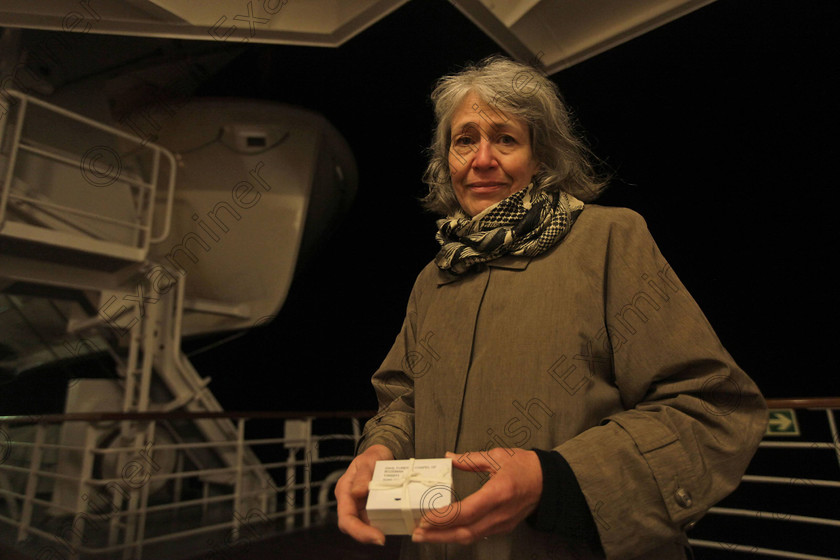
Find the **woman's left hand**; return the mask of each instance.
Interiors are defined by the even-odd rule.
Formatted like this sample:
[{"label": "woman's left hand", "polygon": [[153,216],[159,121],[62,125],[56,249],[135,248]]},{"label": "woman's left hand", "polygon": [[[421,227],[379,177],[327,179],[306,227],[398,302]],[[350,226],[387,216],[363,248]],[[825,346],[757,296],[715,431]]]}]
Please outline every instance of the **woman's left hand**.
[{"label": "woman's left hand", "polygon": [[[471,452],[462,454],[446,453],[447,458],[453,459],[453,466],[459,470],[489,472],[491,477],[478,491],[446,509],[450,515],[432,520],[425,516],[420,525],[412,534],[412,541],[435,543],[448,542],[468,544],[486,536],[509,532],[538,507],[543,485],[541,464],[535,452],[517,448],[510,449],[495,448],[483,453]],[[489,456],[495,464],[488,461],[485,455]]]}]

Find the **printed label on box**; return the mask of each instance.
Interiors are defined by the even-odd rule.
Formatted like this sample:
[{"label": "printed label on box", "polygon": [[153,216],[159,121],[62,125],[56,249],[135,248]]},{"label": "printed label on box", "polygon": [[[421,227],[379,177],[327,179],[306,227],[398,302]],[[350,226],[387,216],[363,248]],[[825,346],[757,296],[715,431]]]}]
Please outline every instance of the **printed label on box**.
[{"label": "printed label on box", "polygon": [[379,528],[385,535],[409,534],[419,525],[425,511],[447,507],[451,504],[452,470],[452,459],[412,459],[408,460],[377,461],[369,489],[366,511],[372,526]]}]

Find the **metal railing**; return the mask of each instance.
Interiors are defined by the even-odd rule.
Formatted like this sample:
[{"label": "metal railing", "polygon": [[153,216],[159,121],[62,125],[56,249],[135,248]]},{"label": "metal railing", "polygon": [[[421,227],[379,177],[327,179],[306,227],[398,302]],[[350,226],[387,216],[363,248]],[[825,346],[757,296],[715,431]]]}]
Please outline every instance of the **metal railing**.
[{"label": "metal railing", "polygon": [[[0,234],[16,238],[138,261],[146,257],[150,243],[159,242],[168,236],[171,218],[177,165],[173,154],[164,148],[136,136],[17,91],[9,90],[4,93],[14,102],[10,117],[0,127]],[[157,197],[166,194],[158,233],[153,224]],[[157,193],[160,179],[166,181],[164,193]],[[166,160],[167,171],[161,171],[162,159]]]},{"label": "metal railing", "polygon": [[[176,558],[178,546],[193,556],[214,546],[311,526],[316,519],[324,520],[334,503],[330,490],[351,460],[360,435],[359,419],[372,416],[374,412],[290,413],[171,412],[167,413],[82,413],[33,417],[0,417],[0,539],[15,542],[18,549],[37,558],[109,558],[138,559],[155,556],[157,550],[166,550],[166,558]],[[233,442],[210,442],[176,436],[176,425],[221,417],[235,422],[238,438]],[[84,446],[64,445],[57,437],[62,423],[84,423],[87,428]],[[76,507],[64,507],[50,498],[58,481],[78,486]],[[139,447],[101,436],[104,427],[123,434],[128,422],[143,436]],[[75,454],[79,460],[78,476],[59,473],[56,467],[63,453]],[[244,483],[248,472],[258,469],[272,473],[271,482],[259,489]],[[232,466],[207,461],[207,454],[219,453],[221,448],[233,449],[239,460]],[[343,423],[345,430],[317,436],[314,423],[332,426]],[[261,456],[263,462],[252,466],[243,460],[247,450]],[[282,433],[283,437],[261,437],[259,423],[268,434]]]},{"label": "metal railing", "polygon": [[[743,553],[741,557],[770,557],[806,560],[840,560],[840,500],[840,435],[836,418],[840,407],[840,398],[814,398],[810,399],[767,399],[770,410],[770,425],[755,457],[737,490],[719,506],[710,508],[709,516],[699,523],[710,527],[714,531],[730,523],[744,522],[744,532],[754,538],[758,534],[786,541],[786,548],[793,547],[799,550],[786,550],[769,546],[709,538],[690,538],[690,543],[695,547],[698,560],[715,557],[714,553]],[[809,508],[832,510],[834,516],[797,514]],[[822,503],[815,503],[803,495],[806,490],[821,492]],[[785,461],[764,456],[771,451],[792,452]],[[797,415],[809,414],[809,429],[799,430]],[[818,478],[803,473],[803,467],[814,470],[815,464],[823,475]],[[749,507],[750,502],[768,502],[772,510]],[[780,465],[794,468],[786,474],[779,474]],[[744,502],[743,507],[728,507],[729,501]],[[758,499],[771,488],[773,499]],[[757,470],[777,471],[769,474],[753,474]],[[807,538],[809,528],[817,538]],[[789,531],[797,536],[782,538]],[[822,435],[821,440],[814,441],[814,434]],[[811,547],[821,551],[802,552]],[[806,458],[805,452],[814,452]],[[783,441],[792,437],[796,441]]]},{"label": "metal railing", "polygon": [[[308,528],[325,519],[334,504],[329,491],[351,460],[360,435],[360,419],[372,416],[372,412],[307,413],[255,412],[84,413],[30,417],[0,417],[0,538],[16,542],[19,549],[38,557],[79,559],[93,557],[133,559],[154,556],[158,546],[166,546],[167,558],[175,558],[178,541],[195,555],[214,547],[286,531]],[[728,506],[729,497],[720,506],[711,508],[698,528],[720,529],[739,519],[753,524],[741,536],[750,540],[765,534],[785,533],[777,524],[814,526],[831,548],[832,534],[840,536],[840,519],[831,516],[798,514],[795,493],[801,491],[838,492],[832,502],[837,512],[840,499],[840,437],[837,421],[840,399],[768,400],[772,412],[785,408],[825,418],[822,431],[828,441],[803,441],[810,431],[804,428],[794,441],[782,441],[767,435],[734,498],[753,487],[776,488],[777,492],[759,492],[773,502],[769,508]],[[770,557],[815,560],[837,559],[839,555],[805,551],[812,542],[797,538],[784,549],[727,538],[690,538],[698,559],[724,557]],[[755,473],[764,452],[780,451],[821,453],[833,464],[833,478]],[[235,422],[237,439],[226,442],[210,442],[174,437],[178,423],[224,418]],[[57,425],[77,421],[86,424],[88,435],[84,446],[69,446],[57,441]],[[58,506],[49,498],[56,479],[79,485],[76,508]],[[82,455],[79,472],[94,474],[76,477],[56,472],[58,453],[69,451]],[[104,427],[123,434],[127,422],[143,435],[142,444],[127,445],[100,437]],[[234,465],[207,464],[206,453],[218,453],[221,448],[233,449],[239,459]],[[258,489],[243,484],[247,473],[259,469],[269,471],[272,482]],[[317,422],[345,422],[345,430],[324,430]],[[243,459],[247,450],[260,455],[262,463],[248,465]],[[271,438],[245,429],[262,423]],[[781,490],[794,490],[794,498],[782,497]],[[785,462],[788,467],[803,467],[794,460]]]}]

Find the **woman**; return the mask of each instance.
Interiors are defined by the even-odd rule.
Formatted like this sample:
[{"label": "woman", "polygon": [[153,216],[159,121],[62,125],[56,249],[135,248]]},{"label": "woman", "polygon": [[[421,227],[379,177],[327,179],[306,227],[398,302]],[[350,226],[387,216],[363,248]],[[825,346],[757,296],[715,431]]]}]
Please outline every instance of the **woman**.
[{"label": "woman", "polygon": [[588,204],[602,189],[553,83],[530,68],[497,56],[440,81],[432,95],[438,124],[425,179],[431,188],[425,205],[447,217],[438,222],[441,251],[416,279],[400,335],[373,380],[380,404],[379,413],[366,424],[358,454],[337,485],[339,527],[359,541],[384,544],[384,534],[367,524],[363,510],[371,473],[376,460],[452,457],[455,494],[462,499],[442,517],[428,516],[402,549],[405,558],[686,558],[686,530],[737,485],[765,430],[766,408],[758,389],[725,351],[704,316],[658,250],[641,217],[630,210]]}]

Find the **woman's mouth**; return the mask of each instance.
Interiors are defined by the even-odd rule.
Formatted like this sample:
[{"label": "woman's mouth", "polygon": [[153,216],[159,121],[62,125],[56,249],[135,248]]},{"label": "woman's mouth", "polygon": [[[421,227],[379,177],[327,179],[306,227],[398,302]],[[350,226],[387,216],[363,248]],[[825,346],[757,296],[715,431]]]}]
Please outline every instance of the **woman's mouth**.
[{"label": "woman's mouth", "polygon": [[505,187],[505,183],[493,182],[475,182],[467,185],[470,190],[474,192],[480,193],[485,192],[491,192]]}]

